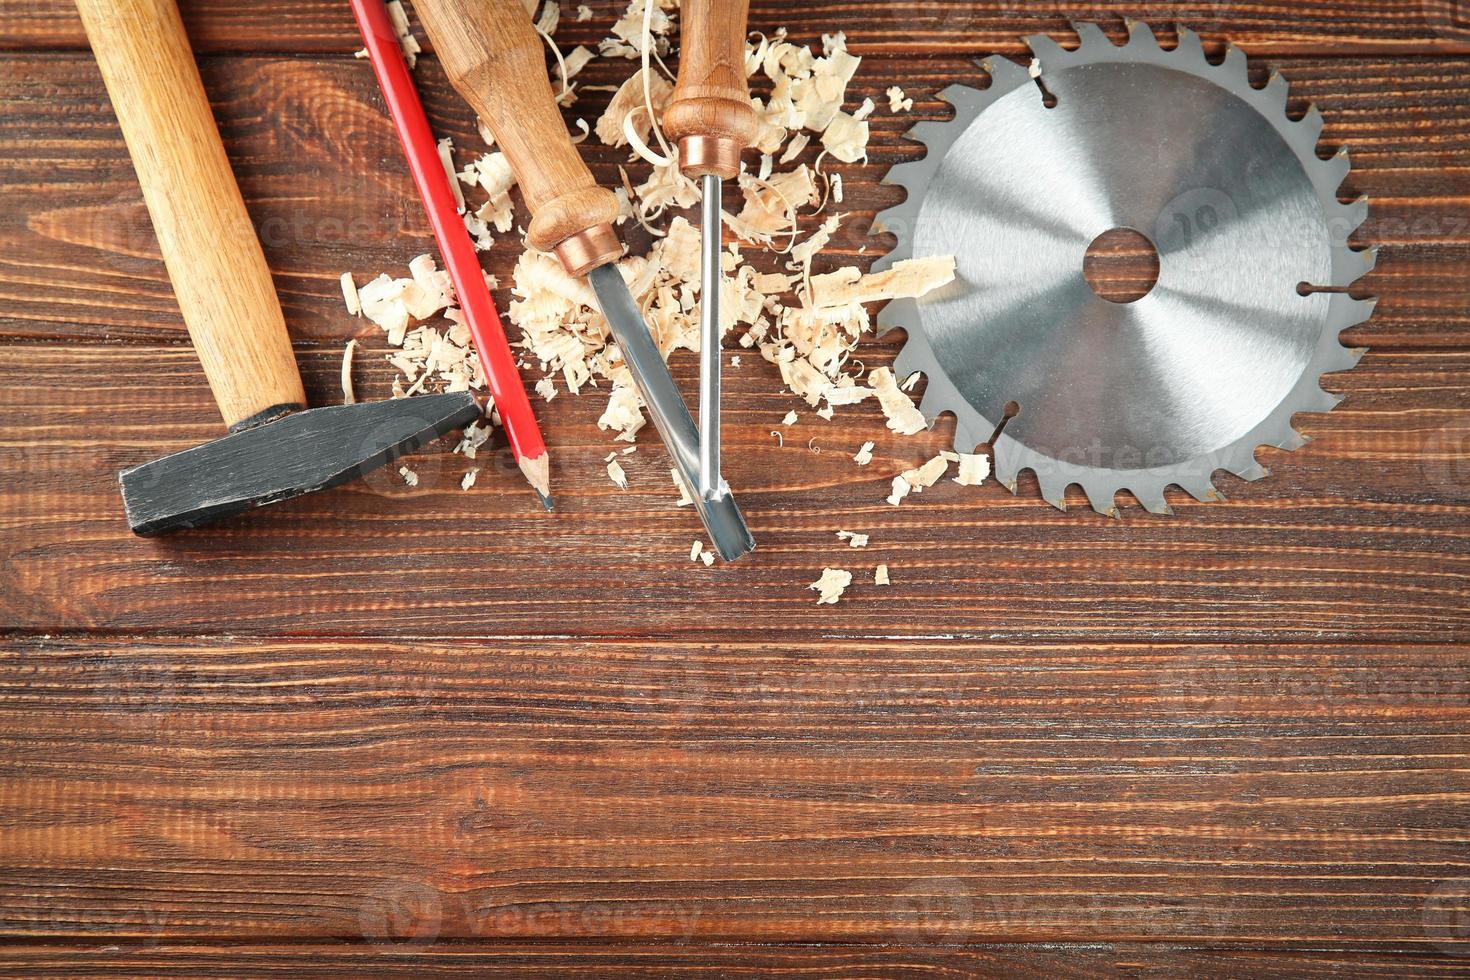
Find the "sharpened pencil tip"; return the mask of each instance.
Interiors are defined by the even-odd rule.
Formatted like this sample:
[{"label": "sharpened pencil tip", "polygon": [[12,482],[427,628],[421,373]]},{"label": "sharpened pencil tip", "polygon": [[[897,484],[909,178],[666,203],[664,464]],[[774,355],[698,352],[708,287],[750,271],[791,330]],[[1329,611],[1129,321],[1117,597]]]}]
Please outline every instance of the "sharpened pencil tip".
[{"label": "sharpened pencil tip", "polygon": [[554,499],[548,494],[544,494],[537,490],[536,491],[538,498],[546,511],[550,512],[554,511]]}]

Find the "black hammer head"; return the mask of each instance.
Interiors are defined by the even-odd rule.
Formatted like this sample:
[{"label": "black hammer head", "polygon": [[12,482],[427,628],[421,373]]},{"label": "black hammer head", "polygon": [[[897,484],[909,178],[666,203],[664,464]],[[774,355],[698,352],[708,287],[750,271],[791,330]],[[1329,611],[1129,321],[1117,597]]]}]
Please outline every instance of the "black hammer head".
[{"label": "black hammer head", "polygon": [[278,419],[123,471],[119,477],[128,520],[135,534],[150,535],[203,525],[233,514],[351,481],[450,431],[463,427],[482,415],[473,394],[464,392],[317,408],[292,413]]}]

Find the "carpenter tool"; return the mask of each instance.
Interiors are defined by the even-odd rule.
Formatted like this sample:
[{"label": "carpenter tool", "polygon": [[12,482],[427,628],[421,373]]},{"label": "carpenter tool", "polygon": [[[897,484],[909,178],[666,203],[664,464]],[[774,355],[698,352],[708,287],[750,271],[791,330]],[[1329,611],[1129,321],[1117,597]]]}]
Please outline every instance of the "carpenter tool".
[{"label": "carpenter tool", "polygon": [[[1290,424],[1295,412],[1330,410],[1339,400],[1319,387],[1321,374],[1351,368],[1364,352],[1343,347],[1340,332],[1369,318],[1374,304],[1353,299],[1343,290],[1374,267],[1375,251],[1352,249],[1347,240],[1367,217],[1367,202],[1339,203],[1337,191],[1350,170],[1346,151],[1324,161],[1316,153],[1324,121],[1315,107],[1298,120],[1287,116],[1288,83],[1277,73],[1260,89],[1249,83],[1246,57],[1233,46],[1219,65],[1207,60],[1198,35],[1181,27],[1177,48],[1163,49],[1147,25],[1132,21],[1127,42],[1117,46],[1095,24],[1076,24],[1081,45],[1069,50],[1045,35],[1027,39],[1035,58],[1030,71],[1001,56],[983,61],[992,83],[982,90],[956,84],[940,94],[956,108],[952,122],[918,124],[909,134],[927,145],[928,157],[895,166],[885,178],[910,192],[902,204],[879,215],[875,229],[897,233],[899,245],[874,268],[912,257],[955,255],[957,281],[919,300],[895,300],[879,314],[879,329],[901,326],[909,333],[895,369],[929,377],[921,408],[930,419],[947,410],[957,416],[956,449],[967,452],[993,436],[1008,401],[1018,405],[993,445],[997,477],[1015,493],[1020,470],[1033,470],[1045,500],[1062,509],[1069,485],[1081,484],[1096,512],[1117,517],[1116,493],[1126,489],[1151,513],[1170,513],[1164,490],[1174,484],[1201,501],[1222,499],[1211,481],[1219,468],[1251,481],[1268,475],[1253,454],[1260,444],[1293,450],[1306,441]],[[1151,292],[1129,304],[1097,296],[1083,276],[1083,257],[1098,237],[1120,227],[1145,234],[1159,253],[1159,276]]]},{"label": "carpenter tool", "polygon": [[473,339],[494,400],[519,467],[547,510],[553,507],[549,481],[549,455],[472,242],[456,204],[449,176],[439,155],[435,141],[383,0],[350,0],[368,55],[396,128],[435,237]]},{"label": "carpenter tool", "polygon": [[723,181],[739,176],[741,152],[752,144],[760,124],[750,101],[744,65],[744,46],[749,0],[686,0],[681,9],[681,43],[678,78],[663,119],[666,134],[677,143],[681,172],[701,181],[701,351],[699,423],[700,494],[717,497],[729,492],[720,475],[720,377],[723,333],[720,314]]},{"label": "carpenter tool", "polygon": [[542,47],[520,0],[418,0],[416,8],[452,83],[491,130],[512,167],[532,215],[526,236],[531,246],[555,253],[569,274],[589,280],[631,375],[719,554],[730,561],[754,549],[754,542],[732,494],[708,497],[700,492],[699,434],[682,397],[616,264],[624,249],[612,225],[619,211],[615,194],[597,185],[570,139],[551,90]]},{"label": "carpenter tool", "polygon": [[228,161],[174,0],[76,0],[126,140],[184,319],[230,435],[121,472],[120,481],[129,524],[140,535],[192,527],[244,510],[346,482],[480,416],[480,408],[470,392],[304,410],[305,395],[271,277]]}]

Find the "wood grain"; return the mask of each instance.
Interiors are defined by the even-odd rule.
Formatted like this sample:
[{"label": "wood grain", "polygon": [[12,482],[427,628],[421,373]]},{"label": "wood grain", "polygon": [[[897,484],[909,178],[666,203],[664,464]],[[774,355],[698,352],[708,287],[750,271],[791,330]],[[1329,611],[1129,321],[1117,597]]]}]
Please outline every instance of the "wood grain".
[{"label": "wood grain", "polygon": [[1470,780],[1462,761],[1470,730],[1470,648],[1443,646],[1017,646],[961,643],[505,643],[386,642],[362,638],[310,641],[13,638],[0,656],[0,908],[0,934],[55,940],[103,935],[161,942],[302,938],[533,938],[940,942],[1049,941],[1304,942],[1470,952],[1453,914],[1467,898],[1464,835]]},{"label": "wood grain", "polygon": [[[698,522],[674,505],[666,457],[650,437],[627,459],[628,492],[605,480],[600,392],[560,396],[542,411],[557,462],[558,514],[535,512],[499,438],[473,464],[435,452],[415,456],[417,490],[387,474],[198,534],[144,543],[125,531],[114,471],[214,436],[217,423],[97,70],[67,2],[0,0],[0,473],[0,975],[29,976],[1153,976],[1459,976],[1470,962],[1470,707],[1470,291],[1470,23],[1462,0],[1264,3],[753,2],[749,26],[813,43],[839,27],[864,60],[851,92],[876,101],[870,163],[843,168],[848,218],[823,262],[864,265],[889,247],[868,225],[902,193],[877,179],[922,150],[903,136],[915,121],[946,118],[937,91],[979,78],[972,59],[995,51],[1021,59],[1024,33],[1067,34],[1067,18],[1189,22],[1217,54],[1226,36],[1293,81],[1292,112],[1316,102],[1327,120],[1323,154],[1348,145],[1356,168],[1342,192],[1374,198],[1360,243],[1382,245],[1379,267],[1354,293],[1382,297],[1377,315],[1344,339],[1372,349],[1357,370],[1325,380],[1347,399],[1334,413],[1297,419],[1314,441],[1294,454],[1263,450],[1269,481],[1220,480],[1227,504],[1176,501],[1177,519],[1054,513],[1033,494],[941,484],[895,509],[883,503],[889,478],[949,444],[949,423],[911,440],[890,435],[871,404],[823,422],[803,407],[782,448],[770,434],[794,402],[756,354],[726,371],[728,468],[762,546],[747,563],[706,569],[686,561]],[[191,0],[183,13],[224,140],[281,296],[312,401],[335,402],[341,343],[359,337],[358,394],[387,395],[382,333],[343,312],[336,276],[396,273],[433,245],[345,3]],[[415,71],[435,132],[453,137],[462,161],[481,148],[471,116],[432,54]],[[594,120],[633,63],[597,58],[578,79],[590,88],[567,116]],[[563,16],[560,43],[596,45],[625,3],[592,0],[593,20]],[[843,604],[819,609],[803,586],[830,564],[856,573]],[[627,155],[591,141],[580,148],[598,181],[611,185]],[[1137,256],[1125,251],[1093,269],[1110,289],[1137,284]],[[506,284],[518,245],[509,234],[484,259]],[[868,367],[891,362],[896,337],[863,345]],[[911,115],[885,110],[891,84],[916,99]],[[871,533],[867,550],[841,547],[837,529]],[[693,391],[695,358],[678,355],[674,374]],[[866,439],[877,443],[871,467],[850,460]],[[483,468],[473,492],[457,490],[467,465]],[[880,560],[895,584],[870,584]]]},{"label": "wood grain", "polygon": [[1374,977],[1409,978],[1453,977],[1463,973],[1464,961],[1448,953],[1311,950],[1213,950],[1167,944],[1011,945],[972,947],[933,945],[841,945],[650,943],[440,943],[427,949],[355,945],[346,943],[257,946],[218,944],[112,944],[103,947],[10,945],[0,948],[0,969],[32,977],[89,980],[126,974],[163,978],[237,976],[242,970],[259,977],[299,977],[304,973],[421,980],[453,976],[664,979],[711,973],[725,979],[799,977],[817,980],[944,980],[982,976],[1046,980],[1103,976],[1237,978],[1246,970],[1254,978]]},{"label": "wood grain", "polygon": [[[1123,521],[1051,510],[1030,486],[1017,498],[995,485],[963,489],[948,481],[896,508],[884,502],[891,478],[948,445],[947,425],[922,438],[892,437],[873,404],[844,409],[833,424],[804,411],[781,445],[771,435],[788,406],[774,369],[755,356],[725,374],[728,471],[762,547],[748,561],[708,570],[686,558],[699,522],[675,503],[666,454],[650,442],[622,461],[633,487],[620,492],[607,480],[601,459],[617,446],[594,426],[605,400],[594,391],[546,405],[559,505],[555,516],[536,511],[505,448],[495,449],[472,492],[457,489],[465,461],[436,454],[418,457],[419,486],[411,492],[392,474],[254,513],[215,530],[139,542],[126,531],[112,474],[121,467],[202,441],[212,434],[207,395],[188,348],[10,346],[0,364],[0,406],[11,434],[0,447],[0,469],[26,477],[0,484],[0,551],[9,573],[0,581],[0,613],[15,626],[47,632],[65,628],[209,631],[222,621],[250,631],[659,636],[677,634],[956,635],[1072,638],[1470,639],[1466,591],[1469,489],[1463,457],[1470,421],[1470,355],[1458,352],[1370,353],[1356,369],[1328,381],[1348,398],[1334,413],[1299,419],[1315,442],[1294,454],[1262,450],[1274,477],[1253,485],[1222,477],[1227,505],[1201,505],[1175,494],[1176,519],[1153,518],[1132,507]],[[859,583],[841,607],[817,607],[805,587],[828,565],[853,569]],[[335,351],[302,358],[315,404],[333,399],[339,357]],[[360,355],[363,396],[387,394],[385,366],[368,349]],[[843,528],[872,534],[867,550],[848,549],[834,535]],[[877,461],[862,469],[850,457],[866,439],[877,442]],[[674,358],[676,378],[692,391],[695,357]],[[887,363],[895,345],[884,342],[863,351],[870,367]],[[867,585],[878,562],[889,563],[895,588]]]},{"label": "wood grain", "polygon": [[[206,58],[204,76],[295,339],[343,342],[363,329],[343,311],[337,277],[350,269],[362,280],[386,271],[403,276],[407,260],[435,247],[368,65],[345,57],[334,60]],[[16,84],[0,86],[0,336],[37,339],[85,337],[113,342],[181,342],[182,326],[124,147],[96,71],[87,55],[49,55],[6,59],[23,69]],[[1293,83],[1298,111],[1314,101],[1327,117],[1323,153],[1348,144],[1356,167],[1345,190],[1372,195],[1374,209],[1358,241],[1382,246],[1378,270],[1360,284],[1359,293],[1383,298],[1374,319],[1345,337],[1352,346],[1437,347],[1460,343],[1470,332],[1470,168],[1470,59],[1370,60],[1305,60],[1281,65]],[[866,237],[872,212],[901,201],[902,191],[877,183],[888,166],[921,152],[902,136],[917,120],[944,118],[946,110],[934,93],[975,73],[958,59],[930,59],[916,66],[891,58],[867,59],[859,70],[855,91],[885,105],[884,88],[898,83],[919,100],[912,115],[874,114],[871,165],[844,167],[848,218],[821,263],[867,263],[887,248],[888,239]],[[423,59],[415,73],[435,132],[452,136],[463,160],[482,146],[471,117],[433,59]],[[581,147],[598,179],[611,186],[627,154],[592,142]],[[510,234],[485,257],[486,267],[508,285],[517,253]],[[620,82],[633,66],[598,59],[582,72],[589,86]],[[576,112],[594,121],[608,93],[588,92]]]},{"label": "wood grain", "polygon": [[[753,0],[750,27],[767,32],[783,26],[804,43],[819,42],[821,34],[844,28],[858,53],[894,53],[910,59],[938,53],[967,58],[998,52],[1020,54],[1022,37],[1037,32],[1063,33],[1075,18],[1119,24],[1124,16],[1159,24],[1182,22],[1269,54],[1422,54],[1438,51],[1470,52],[1470,19],[1461,0],[1360,0],[1349,10],[1327,0],[1303,0],[1290,4],[1256,0],[1194,0],[1182,3],[1159,0],[1072,0],[1044,5],[1019,4],[1011,0],[933,0],[920,4],[847,0],[841,3],[795,4],[782,0]],[[350,11],[332,0],[307,0],[287,5],[276,3],[239,4],[230,0],[192,0],[185,14],[190,33],[198,50],[240,52],[351,53],[359,44]],[[9,27],[0,46],[21,49],[83,49],[86,43],[73,10],[51,0],[0,0],[0,15]],[[607,35],[608,25],[627,8],[625,0],[587,0],[596,15],[583,25],[566,16],[557,36],[560,43],[594,45]]]}]

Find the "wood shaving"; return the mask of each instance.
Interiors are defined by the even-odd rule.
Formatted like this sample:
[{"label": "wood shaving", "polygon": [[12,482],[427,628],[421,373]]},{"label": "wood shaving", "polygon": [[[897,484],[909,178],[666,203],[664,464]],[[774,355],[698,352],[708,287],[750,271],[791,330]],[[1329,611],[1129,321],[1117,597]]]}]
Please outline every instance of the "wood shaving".
[{"label": "wood shaving", "polygon": [[340,278],[340,283],[345,305],[349,314],[355,316],[361,316],[361,303],[355,282],[350,272],[344,272]]},{"label": "wood shaving", "polygon": [[958,474],[954,482],[963,486],[977,486],[981,485],[990,472],[990,461],[987,456],[979,454],[958,454]]},{"label": "wood shaving", "polygon": [[798,414],[793,410],[787,413],[783,418],[781,424],[788,427],[794,424],[798,421]]},{"label": "wood shaving", "polygon": [[554,399],[557,393],[557,389],[554,380],[550,378],[541,378],[535,385],[535,391],[548,403]]},{"label": "wood shaving", "polygon": [[812,306],[819,308],[834,308],[904,298],[918,298],[953,281],[955,277],[956,261],[954,256],[933,256],[898,261],[887,271],[860,275],[854,267],[846,267],[827,274],[812,277],[810,284]]},{"label": "wood shaving", "polygon": [[400,467],[398,471],[400,476],[408,487],[416,487],[419,482],[419,478],[418,474],[406,465]]},{"label": "wood shaving", "polygon": [[830,568],[825,568],[817,581],[810,584],[808,588],[819,593],[818,605],[827,604],[836,604],[850,585],[852,581],[852,575],[849,571]]},{"label": "wood shaving", "polygon": [[585,22],[589,20],[593,17],[593,11],[588,5],[582,4],[577,6],[575,20],[579,23]]},{"label": "wood shaving", "polygon": [[913,403],[911,398],[899,388],[889,367],[877,368],[869,374],[869,382],[887,419],[888,428],[900,434],[909,435],[924,431],[928,427],[923,415]]},{"label": "wood shaving", "polygon": [[850,548],[864,548],[868,546],[870,538],[868,534],[846,531],[837,531],[836,536],[841,540],[846,540]]},{"label": "wood shaving", "polygon": [[456,204],[457,211],[462,215],[466,212],[466,203],[458,181],[452,154],[452,139],[445,137],[437,142],[436,147],[439,158],[444,169]]},{"label": "wood shaving", "polygon": [[913,106],[913,99],[906,97],[903,89],[896,85],[888,88],[885,93],[889,101],[889,111],[896,114],[902,112],[909,112]]},{"label": "wood shaving", "polygon": [[460,487],[462,491],[468,491],[475,485],[480,468],[470,468],[464,475],[460,483]]},{"label": "wood shaving", "polygon": [[692,506],[694,502],[684,482],[676,469],[671,469],[670,474],[675,487],[679,490],[680,496],[676,503],[678,507]]},{"label": "wood shaving", "polygon": [[695,539],[691,548],[689,558],[691,562],[695,562],[699,560],[703,549],[703,540]]},{"label": "wood shaving", "polygon": [[[625,120],[634,113],[631,125],[640,138],[646,141],[651,131],[652,123],[644,103],[644,72],[640,69],[622,83],[605,111],[596,123],[595,130],[598,139],[608,146],[618,147],[630,145],[625,130]],[[649,87],[655,112],[662,114],[672,93],[672,86],[659,75],[649,75]]]},{"label": "wood shaving", "polygon": [[472,423],[463,430],[459,441],[453,451],[464,456],[468,459],[475,459],[479,448],[489,439],[492,433],[491,427],[478,421]]},{"label": "wood shaving", "polygon": [[894,478],[892,485],[892,492],[886,502],[897,507],[911,492],[919,493],[938,482],[944,475],[952,461],[949,457],[954,453],[942,453],[918,467],[907,471]]},{"label": "wood shaving", "polygon": [[891,584],[889,576],[889,570],[887,564],[879,564],[875,570],[874,577],[874,584],[877,586],[888,586]]},{"label": "wood shaving", "polygon": [[612,483],[620,490],[626,490],[629,486],[625,470],[618,464],[615,453],[609,455],[605,461],[607,474]]},{"label": "wood shaving", "polygon": [[347,342],[344,349],[340,370],[340,384],[344,404],[351,405],[356,402],[352,379],[352,365],[354,353],[358,343],[355,338]]},{"label": "wood shaving", "polygon": [[408,19],[400,0],[390,0],[387,4],[388,13],[407,64],[410,69],[416,66],[417,56],[423,50],[411,32]]}]

